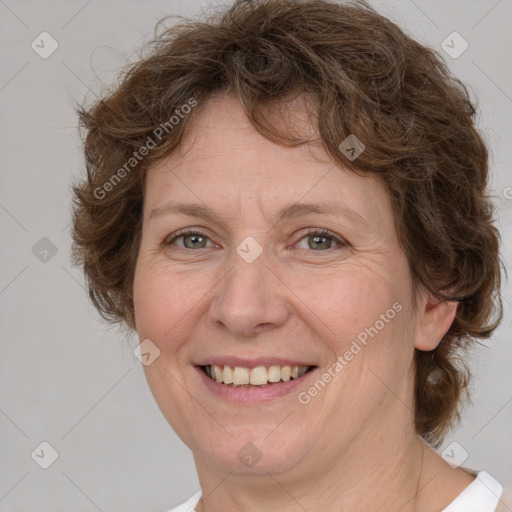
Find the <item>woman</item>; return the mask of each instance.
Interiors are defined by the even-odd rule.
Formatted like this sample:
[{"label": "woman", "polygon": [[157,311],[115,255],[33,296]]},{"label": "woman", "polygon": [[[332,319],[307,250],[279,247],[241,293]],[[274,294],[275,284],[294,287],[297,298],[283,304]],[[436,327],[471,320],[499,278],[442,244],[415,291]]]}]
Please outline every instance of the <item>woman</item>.
[{"label": "woman", "polygon": [[469,374],[462,357],[475,340],[488,338],[501,320],[499,240],[487,191],[488,152],[474,125],[475,110],[463,85],[451,76],[441,59],[363,2],[341,5],[326,1],[275,0],[252,2],[240,1],[204,22],[184,22],[157,35],[148,55],[130,68],[118,88],[81,114],[88,178],[75,186],[74,259],[85,268],[91,298],[104,317],[136,331],[141,342],[139,354],[151,390],[165,418],[193,453],[202,490],[173,511],[265,510],[446,512],[495,511],[503,488],[488,472],[460,467],[460,452],[449,465],[435,450],[457,420],[467,393]]}]

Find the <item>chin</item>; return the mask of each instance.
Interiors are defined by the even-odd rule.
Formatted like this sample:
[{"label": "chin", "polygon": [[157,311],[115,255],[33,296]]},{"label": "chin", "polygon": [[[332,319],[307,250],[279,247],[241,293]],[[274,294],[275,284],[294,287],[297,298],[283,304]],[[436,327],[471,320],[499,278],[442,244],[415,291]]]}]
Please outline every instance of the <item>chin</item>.
[{"label": "chin", "polygon": [[[304,433],[297,433],[298,437],[291,441],[289,436],[279,436],[266,425],[254,430],[252,435],[243,434],[239,436],[228,437],[224,443],[215,440],[197,450],[192,450],[208,463],[223,472],[244,475],[264,475],[285,473],[300,465],[305,457],[305,443],[303,439]],[[275,437],[271,441],[270,436]]]}]

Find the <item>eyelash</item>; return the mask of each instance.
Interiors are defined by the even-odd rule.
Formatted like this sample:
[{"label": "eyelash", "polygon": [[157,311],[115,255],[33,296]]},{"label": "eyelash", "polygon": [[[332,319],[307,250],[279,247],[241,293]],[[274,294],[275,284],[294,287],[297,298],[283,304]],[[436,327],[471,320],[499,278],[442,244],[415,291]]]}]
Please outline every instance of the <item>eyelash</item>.
[{"label": "eyelash", "polygon": [[[347,242],[337,236],[333,233],[325,229],[311,228],[297,241],[299,242],[308,236],[315,235],[333,239],[338,244],[338,248],[348,246]],[[203,236],[209,239],[207,235],[197,230],[186,228],[173,234],[171,240],[168,236],[164,241],[164,246],[170,246],[176,239],[191,235],[196,235]],[[335,247],[324,250],[312,251],[313,252],[328,252],[337,248]],[[178,247],[177,249],[183,251],[195,251],[192,249]]]}]

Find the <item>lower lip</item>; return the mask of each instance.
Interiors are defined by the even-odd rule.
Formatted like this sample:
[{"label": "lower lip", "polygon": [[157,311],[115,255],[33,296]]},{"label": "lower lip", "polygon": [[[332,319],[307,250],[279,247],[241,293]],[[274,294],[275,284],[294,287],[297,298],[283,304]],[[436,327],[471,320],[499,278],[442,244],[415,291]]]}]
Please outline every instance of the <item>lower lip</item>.
[{"label": "lower lip", "polygon": [[315,372],[316,368],[306,373],[301,377],[287,381],[283,381],[264,387],[236,387],[216,382],[207,376],[201,367],[195,367],[206,386],[213,394],[233,403],[245,403],[250,404],[266,402],[288,395],[297,389],[311,374]]}]

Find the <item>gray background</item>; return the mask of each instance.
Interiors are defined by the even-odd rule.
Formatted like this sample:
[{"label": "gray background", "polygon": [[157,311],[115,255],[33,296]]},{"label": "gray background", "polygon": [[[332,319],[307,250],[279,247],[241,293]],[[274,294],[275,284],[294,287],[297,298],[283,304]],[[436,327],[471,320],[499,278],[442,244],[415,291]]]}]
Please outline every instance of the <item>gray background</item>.
[{"label": "gray background", "polygon": [[[0,223],[2,231],[0,289],[1,340],[0,377],[0,511],[56,512],[61,511],[163,511],[182,501],[199,489],[192,456],[161,415],[145,382],[141,364],[133,355],[137,339],[124,340],[121,332],[103,323],[86,297],[81,271],[70,264],[70,182],[84,170],[73,105],[75,101],[91,100],[123,64],[134,59],[134,50],[150,38],[156,21],[166,14],[194,15],[212,3],[193,1],[57,1],[0,0],[1,65],[0,70],[1,152]],[[384,0],[370,3],[422,42],[439,49],[457,76],[470,85],[480,104],[479,123],[492,150],[493,188],[499,208],[499,223],[503,236],[503,259],[510,261],[512,186],[512,60],[512,1]],[[486,470],[509,487],[512,482],[512,393],[511,292],[504,283],[505,313],[502,325],[485,348],[478,349],[472,360],[474,405],[466,409],[463,426],[447,437],[442,449],[455,440],[470,454],[463,466]],[[446,55],[439,45],[455,30],[469,43],[469,47],[457,60]],[[60,46],[53,54],[44,60],[30,46],[44,30],[50,33]],[[42,469],[30,455],[45,440],[58,451],[58,459],[47,469]],[[49,246],[48,238],[58,252],[40,252]]]}]

